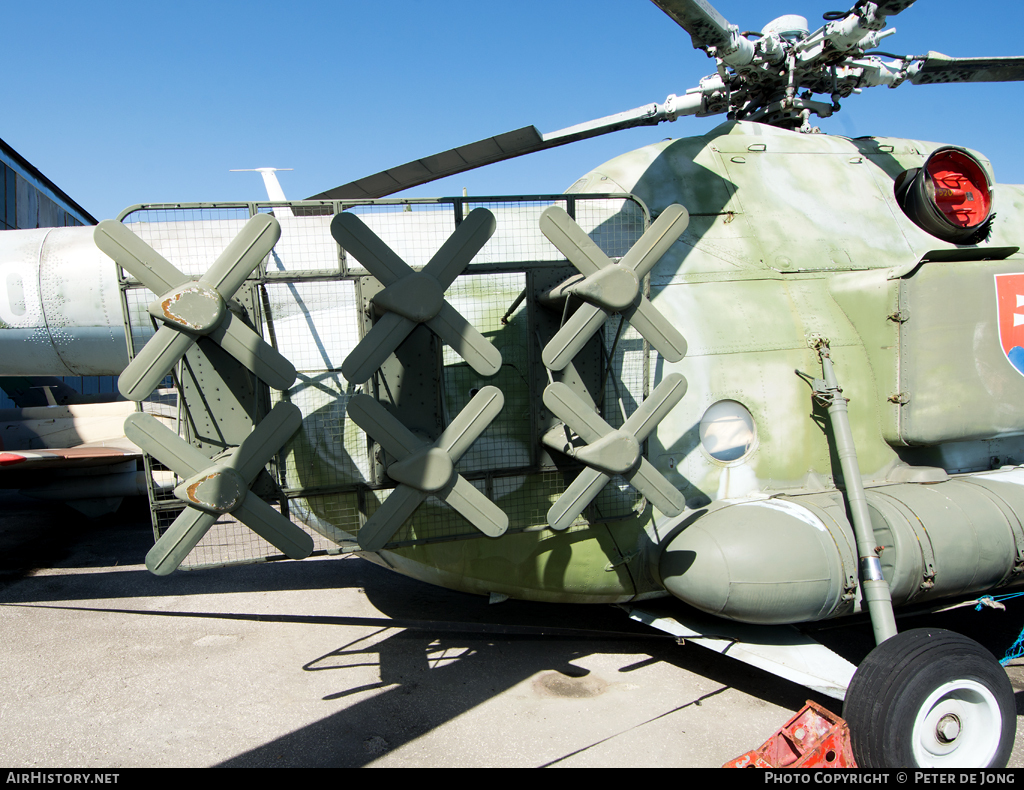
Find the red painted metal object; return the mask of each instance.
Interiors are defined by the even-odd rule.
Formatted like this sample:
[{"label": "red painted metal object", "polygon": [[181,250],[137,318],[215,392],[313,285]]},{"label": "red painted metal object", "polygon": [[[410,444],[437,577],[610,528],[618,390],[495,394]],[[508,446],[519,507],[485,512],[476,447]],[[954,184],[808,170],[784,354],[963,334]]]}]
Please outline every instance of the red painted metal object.
[{"label": "red painted metal object", "polygon": [[848,725],[842,718],[808,700],[802,709],[760,747],[730,761],[723,766],[727,768],[851,768],[856,767],[851,748]]}]

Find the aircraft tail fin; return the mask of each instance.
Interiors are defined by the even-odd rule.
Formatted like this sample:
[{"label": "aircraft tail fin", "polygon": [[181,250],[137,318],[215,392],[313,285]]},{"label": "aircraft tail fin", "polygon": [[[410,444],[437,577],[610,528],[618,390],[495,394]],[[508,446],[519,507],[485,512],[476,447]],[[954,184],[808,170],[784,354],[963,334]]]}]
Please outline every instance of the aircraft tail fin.
[{"label": "aircraft tail fin", "polygon": [[[268,197],[268,200],[272,202],[286,202],[287,200],[275,172],[287,170],[289,171],[293,168],[284,168],[262,167],[264,168],[242,169],[234,169],[229,172],[257,172],[261,174]],[[279,217],[283,215],[292,216],[291,210],[286,208],[275,208],[274,213]]]}]

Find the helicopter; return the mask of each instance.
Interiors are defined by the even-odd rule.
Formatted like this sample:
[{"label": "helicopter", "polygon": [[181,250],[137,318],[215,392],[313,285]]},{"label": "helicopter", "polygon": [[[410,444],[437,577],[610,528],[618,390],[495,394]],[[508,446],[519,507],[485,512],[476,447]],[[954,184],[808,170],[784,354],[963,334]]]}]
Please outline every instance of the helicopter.
[{"label": "helicopter", "polygon": [[[403,165],[291,203],[134,206],[91,229],[9,232],[0,237],[5,297],[16,281],[22,301],[2,332],[30,353],[10,354],[4,375],[32,375],[70,357],[103,373],[116,358],[121,394],[141,405],[125,422],[125,435],[147,453],[147,472],[173,472],[177,486],[150,489],[156,541],[146,565],[157,574],[171,573],[207,544],[230,543],[246,528],[293,560],[317,550],[350,551],[417,579],[494,598],[620,604],[640,620],[841,698],[860,766],[997,767],[1008,761],[1017,725],[1013,691],[999,663],[978,643],[941,629],[897,631],[895,608],[930,606],[1020,583],[1024,569],[1024,360],[1024,262],[1019,241],[1024,188],[999,183],[983,154],[953,145],[881,137],[849,138],[820,134],[814,124],[865,88],[1024,80],[1024,58],[964,58],[883,53],[890,19],[911,9],[914,0],[862,0],[813,31],[802,16],[780,16],[758,31],[742,31],[704,0],[653,0],[714,63],[714,71],[682,95],[549,134],[528,126]],[[388,199],[388,195],[456,173],[632,127],[721,114],[726,121],[703,135],[654,143],[593,168],[562,194],[516,198]],[[857,668],[795,634],[792,627],[860,613],[869,616],[877,646]],[[146,399],[171,376],[182,408],[177,432],[152,417]]]}]

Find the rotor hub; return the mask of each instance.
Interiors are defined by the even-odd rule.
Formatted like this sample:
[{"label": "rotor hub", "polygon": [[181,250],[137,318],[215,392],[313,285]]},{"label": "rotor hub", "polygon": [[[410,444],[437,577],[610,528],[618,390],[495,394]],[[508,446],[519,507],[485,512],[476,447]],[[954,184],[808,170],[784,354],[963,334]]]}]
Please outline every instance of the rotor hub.
[{"label": "rotor hub", "polygon": [[796,41],[808,35],[809,31],[807,18],[800,15],[789,14],[781,16],[773,20],[764,26],[761,31],[763,36],[775,34],[790,42]]}]

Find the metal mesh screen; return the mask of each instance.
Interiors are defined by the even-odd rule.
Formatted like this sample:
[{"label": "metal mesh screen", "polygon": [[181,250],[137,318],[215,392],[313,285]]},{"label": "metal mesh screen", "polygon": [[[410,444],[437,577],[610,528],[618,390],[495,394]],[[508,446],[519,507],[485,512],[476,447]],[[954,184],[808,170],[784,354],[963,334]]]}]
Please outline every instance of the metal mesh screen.
[{"label": "metal mesh screen", "polygon": [[498,417],[462,457],[456,467],[464,474],[492,469],[528,467],[532,461],[531,451],[528,350],[529,340],[525,303],[506,316],[507,309],[526,288],[526,279],[522,273],[485,274],[460,277],[446,293],[447,300],[501,351],[503,367],[495,377],[483,379],[448,346],[443,349],[445,410],[446,422],[458,415],[482,386],[495,386],[503,392],[504,406]]},{"label": "metal mesh screen", "polygon": [[[339,247],[330,234],[331,214],[304,214],[299,203],[290,207],[253,204],[223,206],[143,207],[123,218],[128,227],[190,277],[203,274],[252,213],[272,210],[283,228],[280,242],[252,276],[255,328],[297,367],[297,382],[286,392],[270,391],[270,405],[284,399],[300,408],[303,427],[281,450],[272,469],[289,518],[314,535],[317,551],[351,546],[361,527],[393,491],[373,453],[373,442],[346,415],[348,400],[359,391],[339,373],[342,363],[359,341],[364,316],[356,281],[369,273],[355,257]],[[535,373],[540,354],[531,309],[531,272],[565,264],[564,256],[539,232],[538,217],[548,205],[562,205],[610,257],[622,257],[646,229],[646,214],[640,205],[627,199],[575,195],[517,199],[365,202],[352,206],[333,205],[356,213],[405,263],[417,268],[426,264],[470,211],[482,205],[496,214],[497,231],[445,294],[446,300],[502,352],[502,366],[497,376],[482,378],[448,346],[442,347],[440,382],[442,420],[447,425],[483,386],[498,386],[504,397],[504,409],[457,463],[458,471],[510,516],[510,531],[547,529],[546,513],[574,475],[539,466],[537,411],[542,387]],[[602,383],[598,400],[605,420],[617,428],[647,395],[649,374],[644,341],[633,329],[613,317],[603,329]],[[276,550],[232,517],[224,515],[196,547],[183,568],[274,558]],[[430,496],[394,536],[388,546],[477,537],[481,534],[444,502]],[[625,480],[615,477],[571,529],[585,529],[590,521],[623,518],[644,504]],[[128,334],[136,351],[152,336],[155,326],[145,307],[155,296],[129,278],[122,278]],[[153,459],[148,460],[154,477],[153,499],[154,525],[158,538],[181,512],[182,504],[169,493],[177,481]],[[166,422],[188,438],[187,422],[165,404]]]},{"label": "metal mesh screen", "polygon": [[[185,570],[224,565],[249,563],[279,557],[278,550],[231,515],[227,514],[219,517],[214,524],[194,548],[180,567]],[[156,510],[154,524],[159,534],[166,530],[184,509],[184,505],[174,500],[178,504]],[[322,553],[331,549],[336,543],[310,527],[305,523],[293,518],[314,540],[314,552]],[[280,513],[280,507],[272,505]]]},{"label": "metal mesh screen", "polygon": [[[419,203],[407,203],[400,206],[385,204],[372,204],[355,206],[348,209],[351,213],[355,214],[372,230],[385,241],[398,256],[410,266],[417,268],[424,267],[455,229],[455,213],[451,204]],[[358,275],[368,274],[366,268],[350,253],[345,251],[346,273]]]},{"label": "metal mesh screen", "polygon": [[236,207],[214,208],[144,209],[134,212],[125,219],[126,226],[186,275],[198,277],[205,273],[231,240],[236,236],[250,216],[250,211],[246,206]]},{"label": "metal mesh screen", "polygon": [[263,213],[273,213],[281,226],[281,237],[268,257],[265,270],[268,277],[303,274],[321,275],[341,273],[341,250],[330,234],[330,222],[333,215],[296,217],[288,207],[272,207],[260,205],[257,210]]}]

